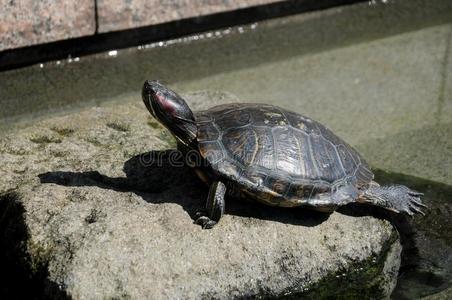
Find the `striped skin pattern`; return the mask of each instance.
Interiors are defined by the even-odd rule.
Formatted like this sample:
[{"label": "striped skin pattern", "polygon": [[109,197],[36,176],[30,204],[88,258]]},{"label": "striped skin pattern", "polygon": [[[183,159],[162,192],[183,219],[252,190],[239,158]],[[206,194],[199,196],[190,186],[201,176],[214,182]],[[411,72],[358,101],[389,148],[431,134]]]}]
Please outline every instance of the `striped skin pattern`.
[{"label": "striped skin pattern", "polygon": [[[373,174],[364,159],[350,146],[318,122],[298,114],[267,104],[226,104],[196,113],[195,117],[198,128],[197,138],[200,153],[209,163],[215,176],[225,179],[230,189],[239,191],[239,196],[252,198],[270,205],[290,207],[304,205],[317,206],[318,195],[330,195],[342,187],[351,186],[361,189],[366,189],[373,178]],[[331,197],[327,200],[334,201]]]}]

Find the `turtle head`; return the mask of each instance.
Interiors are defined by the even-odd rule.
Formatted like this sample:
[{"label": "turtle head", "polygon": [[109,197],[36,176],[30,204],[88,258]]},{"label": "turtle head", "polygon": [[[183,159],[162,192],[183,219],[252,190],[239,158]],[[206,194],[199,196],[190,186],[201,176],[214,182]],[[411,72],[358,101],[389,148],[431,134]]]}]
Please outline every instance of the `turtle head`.
[{"label": "turtle head", "polygon": [[142,93],[142,98],[147,108],[153,117],[159,121],[163,125],[170,130],[175,137],[186,145],[190,145],[195,140],[197,129],[193,113],[183,98],[156,80],[146,80],[143,86]]}]

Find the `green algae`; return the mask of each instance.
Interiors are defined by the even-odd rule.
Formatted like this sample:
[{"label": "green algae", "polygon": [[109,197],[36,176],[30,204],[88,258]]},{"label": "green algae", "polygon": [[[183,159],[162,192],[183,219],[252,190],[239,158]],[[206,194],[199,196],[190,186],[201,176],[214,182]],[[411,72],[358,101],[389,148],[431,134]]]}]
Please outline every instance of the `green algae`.
[{"label": "green algae", "polygon": [[175,148],[177,145],[176,139],[174,138],[172,134],[171,134],[166,130],[162,131],[158,134],[159,139],[166,143],[170,148]]},{"label": "green algae", "polygon": [[50,129],[55,132],[59,134],[60,136],[65,137],[71,136],[75,131],[76,130],[72,128],[62,127],[51,127]]},{"label": "green algae", "polygon": [[62,141],[60,138],[52,136],[42,135],[37,135],[30,138],[30,141],[37,144],[42,144],[57,143],[61,143]]},{"label": "green algae", "polygon": [[396,242],[398,244],[398,235],[395,231],[383,246],[380,255],[371,257],[364,261],[357,262],[353,265],[347,267],[347,270],[339,270],[333,274],[325,277],[311,286],[298,291],[294,289],[287,291],[284,296],[276,297],[279,299],[354,299],[378,299],[386,296],[387,292],[382,288],[388,284],[383,271],[388,259],[392,259],[395,253],[391,253]]},{"label": "green algae", "polygon": [[97,139],[93,137],[87,137],[89,138],[85,138],[85,141],[97,147],[100,147],[104,145]]},{"label": "green algae", "polygon": [[123,123],[119,122],[111,122],[106,124],[107,126],[108,127],[113,129],[117,131],[124,132],[130,131],[130,125],[128,124]]},{"label": "green algae", "polygon": [[148,117],[147,122],[147,123],[150,127],[154,129],[163,128],[163,126],[152,117]]},{"label": "green algae", "polygon": [[151,128],[155,130],[159,130],[158,135],[157,133],[158,138],[169,146],[169,147],[174,148],[178,145],[175,139],[169,131],[152,117],[148,117],[147,119],[147,123]]}]

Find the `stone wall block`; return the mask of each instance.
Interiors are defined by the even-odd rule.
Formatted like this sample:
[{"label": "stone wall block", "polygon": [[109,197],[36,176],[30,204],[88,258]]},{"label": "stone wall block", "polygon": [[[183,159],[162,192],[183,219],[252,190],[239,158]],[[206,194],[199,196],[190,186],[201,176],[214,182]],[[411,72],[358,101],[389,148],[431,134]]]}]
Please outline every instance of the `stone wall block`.
[{"label": "stone wall block", "polygon": [[0,0],[0,51],[8,49],[21,47],[84,36],[94,34],[95,30],[95,7],[93,0],[66,1],[36,0]]},{"label": "stone wall block", "polygon": [[179,0],[168,1],[164,0],[98,0],[98,10],[99,32],[107,32],[163,23],[172,21],[182,19],[206,15],[249,7],[277,2],[282,0],[244,0],[240,1],[220,0],[205,0],[201,1]]}]

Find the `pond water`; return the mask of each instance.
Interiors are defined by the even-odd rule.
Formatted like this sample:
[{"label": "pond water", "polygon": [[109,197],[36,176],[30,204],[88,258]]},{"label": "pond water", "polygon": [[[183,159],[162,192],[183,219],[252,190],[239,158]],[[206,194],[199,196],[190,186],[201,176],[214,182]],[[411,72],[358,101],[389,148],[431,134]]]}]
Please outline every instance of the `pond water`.
[{"label": "pond water", "polygon": [[452,7],[449,1],[371,1],[366,3],[216,31],[178,40],[57,62],[52,62],[27,68],[0,73],[0,97],[3,108],[0,115],[3,128],[29,123],[33,117],[62,112],[108,101],[140,101],[140,89],[144,79],[161,79],[179,92],[208,89],[230,91],[244,101],[272,103],[302,113],[320,121],[359,150],[376,171],[377,178],[381,183],[392,182],[402,183],[425,193],[425,202],[430,207],[425,218],[417,217],[412,220],[396,220],[404,238],[403,264],[398,284],[393,296],[398,299],[413,299],[437,293],[450,288],[452,281],[452,226],[450,222],[452,210]]}]

